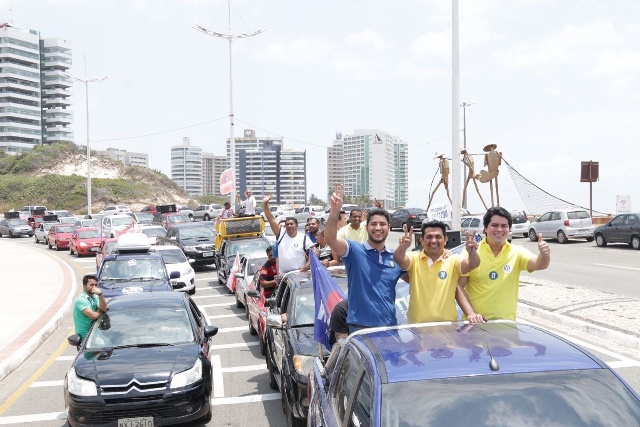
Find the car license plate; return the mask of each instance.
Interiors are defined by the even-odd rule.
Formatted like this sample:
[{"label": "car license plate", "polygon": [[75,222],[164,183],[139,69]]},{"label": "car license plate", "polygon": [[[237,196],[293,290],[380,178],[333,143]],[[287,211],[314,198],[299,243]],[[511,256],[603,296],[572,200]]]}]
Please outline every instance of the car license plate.
[{"label": "car license plate", "polygon": [[203,252],[202,255],[204,257],[211,257],[213,256],[213,252]]},{"label": "car license plate", "polygon": [[130,418],[118,419],[118,427],[154,427],[153,417],[140,417],[136,418]]},{"label": "car license plate", "polygon": [[92,247],[91,246],[90,251],[97,252],[98,250],[98,248],[96,247]]}]

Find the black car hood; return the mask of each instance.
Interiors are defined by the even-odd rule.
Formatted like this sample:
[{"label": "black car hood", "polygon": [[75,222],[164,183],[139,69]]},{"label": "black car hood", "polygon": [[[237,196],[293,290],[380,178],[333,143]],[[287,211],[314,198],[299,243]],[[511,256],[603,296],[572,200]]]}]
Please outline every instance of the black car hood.
[{"label": "black car hood", "polygon": [[111,385],[125,385],[134,380],[139,383],[160,382],[168,382],[173,374],[192,368],[198,356],[198,346],[194,344],[183,345],[139,348],[128,348],[114,349],[110,351],[85,351],[78,356],[74,365],[76,374],[80,377],[92,380],[100,387]]},{"label": "black car hood", "polygon": [[[318,343],[314,339],[314,326],[304,326],[302,327],[293,327],[288,329],[291,344],[294,349],[296,354],[313,356],[318,354]],[[328,353],[323,347],[323,353],[329,354]]]}]

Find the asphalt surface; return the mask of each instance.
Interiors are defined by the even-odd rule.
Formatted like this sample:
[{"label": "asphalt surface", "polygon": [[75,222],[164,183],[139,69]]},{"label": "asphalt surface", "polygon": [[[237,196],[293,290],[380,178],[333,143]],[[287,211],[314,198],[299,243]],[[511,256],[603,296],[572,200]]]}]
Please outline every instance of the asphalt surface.
[{"label": "asphalt surface", "polygon": [[[71,308],[73,299],[80,290],[77,279],[70,267],[53,255],[29,246],[20,244],[8,238],[1,238],[0,243],[0,255],[2,272],[5,280],[0,289],[0,321],[3,326],[0,330],[0,381],[23,363],[56,328]],[[593,335],[633,350],[640,350],[640,299],[625,297],[575,286],[569,286],[530,277],[522,277],[519,297],[518,316],[540,318],[579,332]]]}]

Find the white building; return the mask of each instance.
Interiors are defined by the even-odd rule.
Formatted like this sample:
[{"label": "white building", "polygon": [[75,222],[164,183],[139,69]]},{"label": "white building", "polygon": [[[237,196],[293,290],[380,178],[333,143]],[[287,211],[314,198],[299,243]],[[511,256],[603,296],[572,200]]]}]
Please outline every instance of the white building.
[{"label": "white building", "polygon": [[[328,188],[333,188],[335,183],[343,182],[345,195],[352,197],[365,195],[383,202],[385,208],[405,205],[408,198],[408,148],[407,143],[384,131],[375,129],[357,129],[351,134],[336,139],[327,151]],[[340,181],[340,169],[342,173],[342,181]]]},{"label": "white building", "polygon": [[202,151],[200,147],[192,146],[188,137],[184,137],[182,145],[171,147],[171,178],[175,183],[186,191],[189,195],[203,195],[203,168]]},{"label": "white building", "polygon": [[42,129],[43,143],[50,143],[60,141],[73,141],[73,134],[71,127],[73,120],[73,115],[70,110],[71,104],[71,87],[72,83],[68,73],[72,63],[71,52],[71,43],[64,39],[58,38],[40,39],[41,64],[42,116]]},{"label": "white building", "polygon": [[203,194],[206,195],[222,196],[220,189],[219,180],[222,173],[228,168],[227,157],[223,155],[216,155],[212,153],[202,153],[203,167]]},{"label": "white building", "polygon": [[118,161],[126,165],[139,166],[148,168],[149,166],[148,154],[143,153],[129,152],[123,149],[109,148],[105,150],[95,150],[94,153],[100,155],[108,157],[115,161]]}]

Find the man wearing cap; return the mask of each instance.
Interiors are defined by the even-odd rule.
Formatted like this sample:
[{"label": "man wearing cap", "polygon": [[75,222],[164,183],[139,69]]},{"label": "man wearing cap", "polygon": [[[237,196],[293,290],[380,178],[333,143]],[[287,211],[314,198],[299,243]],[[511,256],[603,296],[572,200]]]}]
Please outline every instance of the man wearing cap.
[{"label": "man wearing cap", "polygon": [[252,194],[251,190],[249,189],[245,190],[246,199],[242,202],[238,194],[236,195],[237,203],[241,206],[245,206],[245,215],[255,215],[256,201]]}]

